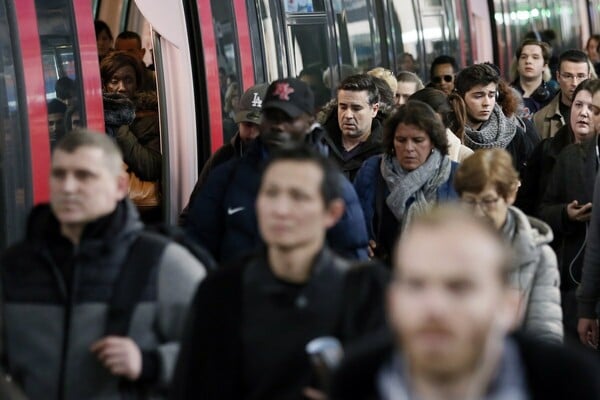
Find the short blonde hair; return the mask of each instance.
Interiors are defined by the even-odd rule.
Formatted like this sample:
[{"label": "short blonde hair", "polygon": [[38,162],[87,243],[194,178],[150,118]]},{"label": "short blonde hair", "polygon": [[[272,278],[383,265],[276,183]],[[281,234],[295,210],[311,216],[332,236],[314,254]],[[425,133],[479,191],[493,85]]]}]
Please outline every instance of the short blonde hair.
[{"label": "short blonde hair", "polygon": [[388,84],[391,89],[393,93],[396,93],[398,85],[397,80],[392,71],[388,69],[381,67],[377,67],[368,71],[367,74],[379,78],[383,80]]}]

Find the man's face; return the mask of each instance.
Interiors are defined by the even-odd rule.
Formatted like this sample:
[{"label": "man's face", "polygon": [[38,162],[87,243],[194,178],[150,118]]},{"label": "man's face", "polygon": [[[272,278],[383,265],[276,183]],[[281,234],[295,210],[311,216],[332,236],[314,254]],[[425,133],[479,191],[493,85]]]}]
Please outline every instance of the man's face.
[{"label": "man's face", "polygon": [[570,123],[576,143],[579,143],[592,137],[596,132],[596,125],[600,117],[600,108],[593,103],[593,96],[588,90],[580,90],[575,97],[572,103],[570,113]]},{"label": "man's face", "polygon": [[64,114],[60,113],[49,113],[48,116],[48,124],[50,136],[55,138],[65,133]]},{"label": "man's face", "polygon": [[242,142],[247,143],[257,138],[260,132],[258,124],[253,123],[244,121],[239,123],[239,135]]},{"label": "man's face", "polygon": [[321,191],[321,186],[323,179],[323,173],[318,166],[311,162],[282,160],[273,164],[265,171],[257,198],[256,206],[258,223],[262,238],[269,247],[276,247],[283,250],[290,250],[310,246],[321,246],[324,240],[325,231],[336,222],[336,218],[325,205]]},{"label": "man's face", "polygon": [[126,65],[116,70],[116,71],[110,79],[106,85],[106,91],[112,93],[121,93],[131,98],[132,98],[134,94],[137,89],[137,83],[135,71],[133,67],[129,65]]},{"label": "man's face", "polygon": [[368,91],[357,91],[339,90],[337,95],[338,109],[338,123],[343,136],[352,139],[366,139],[369,135],[371,131],[372,120],[376,115],[379,107],[378,103],[370,105],[368,100]]},{"label": "man's face", "polygon": [[413,82],[403,81],[398,81],[398,85],[397,90],[395,96],[395,104],[402,105],[407,103],[409,97],[417,91],[417,83]]},{"label": "man's face", "polygon": [[482,235],[482,229],[466,224],[451,225],[415,227],[400,245],[394,260],[395,278],[388,291],[388,319],[401,349],[408,358],[411,369],[419,376],[439,380],[447,380],[473,371],[481,366],[481,359],[490,341],[501,341],[514,317],[514,308],[510,308],[508,291],[501,283],[499,271],[502,258],[502,247],[495,243],[489,234]]},{"label": "man's face", "polygon": [[141,47],[137,40],[132,38],[133,39],[117,39],[115,43],[115,49],[119,51],[126,51],[135,57],[140,61],[142,61],[145,54],[145,49]]},{"label": "man's face", "polygon": [[303,114],[296,118],[292,118],[282,110],[275,108],[262,109],[263,117],[260,130],[262,141],[269,146],[277,147],[285,143],[293,141],[299,142],[304,140],[311,127],[311,119],[307,114]]},{"label": "man's face", "polygon": [[518,62],[518,71],[519,75],[522,79],[529,80],[541,79],[545,64],[541,47],[537,45],[525,45],[522,50]]},{"label": "man's face", "polygon": [[486,85],[477,85],[473,87],[465,93],[464,98],[467,110],[468,124],[472,127],[478,129],[483,123],[489,119],[496,103],[497,83],[490,83]]},{"label": "man's face", "polygon": [[434,87],[445,92],[448,96],[454,89],[454,84],[455,72],[453,66],[450,64],[439,64],[434,67],[432,72],[433,72],[431,79]]},{"label": "man's face", "polygon": [[112,212],[120,200],[124,198],[127,193],[127,181],[123,174],[117,174],[109,168],[108,163],[102,149],[83,146],[71,153],[60,150],[53,152],[50,180],[50,201],[53,212],[62,225],[82,227],[95,220]]},{"label": "man's face", "polygon": [[561,99],[564,104],[571,105],[574,92],[579,83],[589,78],[589,68],[587,63],[582,63],[567,61],[563,61],[559,67],[559,71],[557,71],[557,78],[561,91]]}]

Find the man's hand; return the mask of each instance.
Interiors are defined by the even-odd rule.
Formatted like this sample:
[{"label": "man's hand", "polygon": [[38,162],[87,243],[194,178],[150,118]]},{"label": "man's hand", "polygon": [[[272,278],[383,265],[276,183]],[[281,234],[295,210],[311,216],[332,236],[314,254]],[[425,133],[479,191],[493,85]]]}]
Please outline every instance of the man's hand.
[{"label": "man's hand", "polygon": [[598,350],[599,334],[599,327],[597,319],[583,318],[579,318],[578,324],[577,328],[580,340],[584,345]]},{"label": "man's hand", "polygon": [[566,209],[567,213],[569,219],[574,221],[583,222],[589,221],[591,217],[592,203],[587,203],[583,205],[579,205],[578,201],[575,200],[568,204]]},{"label": "man's hand", "polygon": [[369,258],[374,258],[375,256],[375,250],[377,246],[377,244],[374,240],[370,239],[368,243],[368,254]]},{"label": "man's hand", "polygon": [[105,367],[114,375],[121,376],[133,381],[138,379],[142,370],[142,355],[140,350],[134,341],[127,337],[111,336],[107,336],[93,343],[90,349],[92,353],[95,353],[98,358]]}]

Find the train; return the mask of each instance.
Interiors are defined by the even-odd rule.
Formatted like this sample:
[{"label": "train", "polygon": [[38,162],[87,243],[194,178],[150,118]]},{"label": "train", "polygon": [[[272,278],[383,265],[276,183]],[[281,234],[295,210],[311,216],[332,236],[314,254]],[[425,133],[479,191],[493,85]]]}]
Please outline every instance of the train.
[{"label": "train", "polygon": [[3,0],[0,6],[0,55],[1,65],[0,94],[1,138],[0,169],[0,244],[3,248],[23,237],[31,206],[48,200],[51,147],[48,102],[56,97],[56,81],[66,75],[76,83],[76,96],[80,103],[79,123],[93,130],[104,131],[103,103],[94,25],[95,18],[106,21],[115,31],[131,30],[141,33],[152,50],[156,73],[163,158],[163,213],[165,222],[172,224],[187,201],[204,161],[223,144],[223,80],[228,77],[242,88],[288,76],[297,76],[306,68],[315,67],[323,71],[332,96],[344,68],[361,71],[380,66],[396,71],[410,67],[427,81],[429,63],[440,54],[455,56],[460,66],[491,60],[507,75],[517,46],[526,35],[552,33],[552,45],[556,54],[567,48],[583,48],[585,39],[595,32],[600,32],[600,0],[169,0]]}]

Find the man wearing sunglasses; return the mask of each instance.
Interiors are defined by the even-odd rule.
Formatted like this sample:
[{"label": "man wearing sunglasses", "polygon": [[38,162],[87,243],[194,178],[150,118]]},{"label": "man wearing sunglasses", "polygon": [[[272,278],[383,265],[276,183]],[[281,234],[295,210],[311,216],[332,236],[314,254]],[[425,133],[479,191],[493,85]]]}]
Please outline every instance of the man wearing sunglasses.
[{"label": "man wearing sunglasses", "polygon": [[435,58],[432,63],[430,71],[430,86],[443,91],[448,95],[454,90],[454,79],[455,75],[458,71],[458,67],[455,58],[447,55],[442,55]]}]

